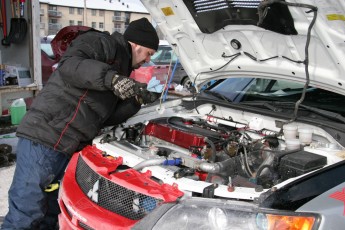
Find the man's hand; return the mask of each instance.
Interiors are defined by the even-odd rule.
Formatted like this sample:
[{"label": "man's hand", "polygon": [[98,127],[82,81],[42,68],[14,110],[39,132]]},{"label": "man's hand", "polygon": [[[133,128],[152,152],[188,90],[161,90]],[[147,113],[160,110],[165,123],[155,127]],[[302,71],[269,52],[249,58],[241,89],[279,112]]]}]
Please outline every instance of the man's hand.
[{"label": "man's hand", "polygon": [[158,99],[159,98],[161,94],[159,93],[157,93],[151,92],[145,89],[141,90],[140,91],[137,95],[137,99],[140,104],[148,104],[152,103]]},{"label": "man's hand", "polygon": [[141,83],[134,80],[130,78],[120,75],[115,74],[113,78],[112,83],[113,91],[115,95],[119,97],[123,100],[133,97],[139,94],[142,90],[146,90],[147,86],[145,83]]}]

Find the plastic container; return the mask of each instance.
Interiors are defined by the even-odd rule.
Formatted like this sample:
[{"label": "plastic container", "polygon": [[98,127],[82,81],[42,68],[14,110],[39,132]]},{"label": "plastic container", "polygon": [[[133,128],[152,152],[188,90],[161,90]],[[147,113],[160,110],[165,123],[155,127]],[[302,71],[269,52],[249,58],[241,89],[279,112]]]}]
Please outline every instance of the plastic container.
[{"label": "plastic container", "polygon": [[297,133],[297,125],[289,124],[287,124],[283,126],[283,131],[285,139],[285,140],[292,139],[296,139]]},{"label": "plastic container", "polygon": [[288,150],[295,150],[300,149],[300,140],[295,138],[296,139],[289,139],[285,141],[287,151]]},{"label": "plastic container", "polygon": [[299,137],[300,142],[303,144],[310,144],[312,142],[312,138],[313,130],[310,128],[308,128],[302,127],[298,129]]},{"label": "plastic container", "polygon": [[21,98],[13,101],[10,107],[11,119],[11,121],[12,125],[16,125],[20,124],[20,123],[22,119],[26,113],[26,104],[23,98]]}]

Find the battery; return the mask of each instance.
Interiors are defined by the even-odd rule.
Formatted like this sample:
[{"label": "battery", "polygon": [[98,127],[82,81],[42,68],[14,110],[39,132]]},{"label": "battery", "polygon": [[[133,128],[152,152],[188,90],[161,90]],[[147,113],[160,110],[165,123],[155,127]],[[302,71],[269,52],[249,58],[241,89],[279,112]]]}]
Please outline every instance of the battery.
[{"label": "battery", "polygon": [[302,151],[295,152],[284,156],[283,158],[282,156],[280,163],[278,167],[278,172],[282,179],[285,180],[294,177],[299,176],[314,170],[319,169],[326,165],[327,163],[327,157],[316,154],[302,150]]}]

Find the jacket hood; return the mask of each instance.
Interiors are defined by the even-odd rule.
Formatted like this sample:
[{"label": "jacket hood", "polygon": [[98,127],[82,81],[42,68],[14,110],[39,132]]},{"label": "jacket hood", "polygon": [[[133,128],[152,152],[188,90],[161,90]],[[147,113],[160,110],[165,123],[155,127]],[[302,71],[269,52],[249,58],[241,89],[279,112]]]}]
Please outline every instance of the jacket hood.
[{"label": "jacket hood", "polygon": [[61,29],[52,40],[51,43],[52,49],[55,56],[57,60],[61,60],[60,59],[64,53],[71,42],[79,35],[81,31],[86,31],[92,29],[91,27],[83,26],[68,26]]}]

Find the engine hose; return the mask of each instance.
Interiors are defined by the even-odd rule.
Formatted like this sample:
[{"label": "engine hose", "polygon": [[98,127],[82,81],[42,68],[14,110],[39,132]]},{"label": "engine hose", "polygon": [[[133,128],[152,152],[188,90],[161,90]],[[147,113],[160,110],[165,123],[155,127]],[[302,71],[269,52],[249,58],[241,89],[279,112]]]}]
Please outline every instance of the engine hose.
[{"label": "engine hose", "polygon": [[134,170],[140,170],[144,168],[145,167],[157,165],[159,165],[163,164],[163,162],[167,159],[163,159],[160,158],[156,159],[152,159],[143,161],[133,167]]},{"label": "engine hose", "polygon": [[241,151],[239,154],[240,158],[240,162],[242,166],[242,170],[246,173],[248,177],[251,177],[252,176],[246,167],[246,163],[245,162],[246,160],[244,159],[244,155]]},{"label": "engine hose", "polygon": [[163,162],[163,165],[167,165],[171,166],[180,165],[182,163],[182,159],[180,158],[177,158],[173,159],[168,160],[170,159],[168,159]]},{"label": "engine hose", "polygon": [[225,161],[214,163],[203,162],[199,164],[198,169],[205,172],[211,173],[215,173],[219,174],[220,173],[228,167],[232,165],[233,163],[233,159],[230,158],[230,159],[225,160]]},{"label": "engine hose", "polygon": [[150,166],[167,165],[179,165],[183,162],[182,161],[180,158],[172,159],[168,159],[159,158],[155,159],[152,159],[143,161],[133,167],[134,170],[138,170],[138,171],[146,167]]},{"label": "engine hose", "polygon": [[191,156],[191,155],[190,151],[185,149],[181,147],[168,145],[166,144],[155,144],[154,146],[159,148],[163,147],[161,148],[166,148],[176,152],[185,154],[186,155]]},{"label": "engine hose", "polygon": [[268,157],[265,159],[259,167],[257,171],[256,170],[256,174],[255,178],[257,178],[262,174],[264,169],[268,168],[272,173],[273,171],[273,167],[270,165],[273,165],[274,159],[274,155],[273,153],[269,153]]},{"label": "engine hose", "polygon": [[244,153],[244,162],[246,170],[251,176],[252,178],[254,175],[252,172],[248,163],[248,159],[246,147],[243,147]]},{"label": "engine hose", "polygon": [[267,168],[268,169],[269,169],[271,173],[275,172],[273,171],[273,167],[270,165],[261,165],[259,169],[257,170],[255,178],[257,180],[261,174],[263,170]]},{"label": "engine hose", "polygon": [[216,159],[216,149],[214,144],[210,139],[206,138],[205,137],[205,142],[209,144],[211,146],[212,154],[211,159],[210,161],[214,163]]}]

